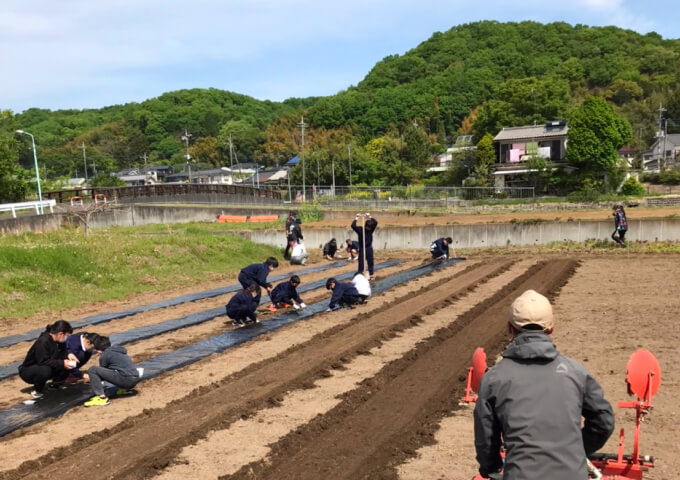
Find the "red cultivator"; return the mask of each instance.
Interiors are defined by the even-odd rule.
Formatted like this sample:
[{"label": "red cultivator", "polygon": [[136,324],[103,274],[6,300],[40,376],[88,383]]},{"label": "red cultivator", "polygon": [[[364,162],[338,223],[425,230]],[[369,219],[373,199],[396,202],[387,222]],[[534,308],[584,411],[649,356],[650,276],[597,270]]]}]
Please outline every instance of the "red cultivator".
[{"label": "red cultivator", "polygon": [[[644,471],[654,466],[654,460],[652,456],[640,455],[639,450],[640,425],[653,406],[652,401],[653,396],[657,394],[661,381],[661,371],[658,361],[651,352],[639,348],[630,358],[626,366],[627,370],[626,380],[629,394],[636,395],[637,401],[621,401],[616,405],[620,408],[630,408],[636,410],[635,434],[632,454],[624,454],[624,429],[620,429],[618,450],[617,454],[595,453],[589,460],[589,479],[614,480],[642,480]],[[480,381],[486,370],[486,356],[482,348],[477,348],[474,352],[471,365],[469,369],[465,396],[459,401],[462,405],[476,402],[478,396],[472,393],[478,391]],[[502,479],[502,473],[500,473],[491,478]],[[473,480],[483,480],[482,476],[476,475]]]}]

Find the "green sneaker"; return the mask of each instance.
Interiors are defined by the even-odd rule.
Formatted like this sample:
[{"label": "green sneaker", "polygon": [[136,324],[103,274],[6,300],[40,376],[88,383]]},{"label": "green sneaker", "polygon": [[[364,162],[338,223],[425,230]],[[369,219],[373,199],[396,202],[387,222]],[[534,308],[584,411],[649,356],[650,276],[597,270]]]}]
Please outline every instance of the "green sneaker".
[{"label": "green sneaker", "polygon": [[116,396],[120,396],[133,395],[135,394],[135,391],[131,389],[129,389],[119,388],[115,393]]},{"label": "green sneaker", "polygon": [[110,404],[110,400],[106,397],[94,396],[84,403],[85,408],[86,407],[95,406],[105,406]]}]

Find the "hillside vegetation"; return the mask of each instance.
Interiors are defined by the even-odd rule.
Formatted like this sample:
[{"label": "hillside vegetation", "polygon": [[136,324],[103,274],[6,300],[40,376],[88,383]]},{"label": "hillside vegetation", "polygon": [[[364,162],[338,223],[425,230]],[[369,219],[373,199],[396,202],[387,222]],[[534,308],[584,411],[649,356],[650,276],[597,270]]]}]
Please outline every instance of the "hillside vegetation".
[{"label": "hillside vegetation", "polygon": [[[300,115],[310,125],[305,135],[307,179],[312,183],[330,184],[332,160],[338,185],[349,183],[348,144],[353,158],[353,184],[401,184],[428,181],[425,171],[431,161],[458,133],[473,134],[476,142],[502,128],[561,118],[572,119],[587,97],[604,99],[615,116],[630,124],[619,137],[641,152],[650,144],[657,128],[659,103],[664,103],[669,119],[680,119],[679,63],[680,40],[666,40],[654,33],[644,35],[615,27],[593,27],[555,23],[545,25],[534,22],[506,23],[487,21],[461,25],[437,34],[404,54],[390,56],[377,63],[359,84],[330,97],[287,100],[281,104],[214,89],[199,89],[171,92],[144,102],[95,109],[50,111],[33,108],[16,115],[4,111],[0,122],[0,192],[8,170],[2,159],[17,159],[24,168],[32,167],[32,155],[23,136],[13,136],[13,130],[19,127],[34,134],[48,177],[82,175],[83,148],[100,173],[143,164],[145,153],[149,162],[182,166],[186,149],[180,138],[186,129],[192,136],[189,150],[193,161],[205,166],[230,165],[228,138],[232,136],[238,161],[250,160],[266,165],[279,165],[300,151]],[[460,171],[429,182],[460,184]],[[301,180],[300,166],[293,170],[293,182]],[[676,125],[669,122],[669,132]]]}]

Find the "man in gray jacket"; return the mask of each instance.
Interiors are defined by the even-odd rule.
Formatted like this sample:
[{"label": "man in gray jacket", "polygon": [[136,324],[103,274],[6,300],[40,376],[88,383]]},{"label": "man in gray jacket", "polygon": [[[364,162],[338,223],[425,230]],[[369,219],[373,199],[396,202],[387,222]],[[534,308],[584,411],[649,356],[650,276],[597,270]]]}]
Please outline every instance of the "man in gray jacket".
[{"label": "man in gray jacket", "polygon": [[[482,379],[474,412],[475,445],[480,475],[485,478],[503,471],[502,475],[493,476],[507,480],[587,480],[587,457],[602,447],[615,428],[612,407],[604,398],[600,385],[581,364],[558,353],[549,336],[554,329],[552,308],[548,299],[532,290],[528,290],[515,300],[510,309],[508,328],[512,341],[503,354],[503,359],[486,373]],[[505,463],[501,456],[501,446],[505,447]],[[581,417],[585,419],[582,428]]]}]

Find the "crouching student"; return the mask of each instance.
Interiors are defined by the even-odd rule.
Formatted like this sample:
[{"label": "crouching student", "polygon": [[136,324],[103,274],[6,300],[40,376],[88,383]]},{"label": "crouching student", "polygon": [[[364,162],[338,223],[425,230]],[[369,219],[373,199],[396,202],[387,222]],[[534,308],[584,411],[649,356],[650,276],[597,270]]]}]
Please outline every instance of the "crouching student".
[{"label": "crouching student", "polygon": [[293,275],[288,281],[280,283],[271,291],[270,298],[272,303],[269,307],[270,311],[276,312],[278,308],[287,308],[292,305],[295,310],[307,307],[300,297],[296,289],[301,283],[299,276]]},{"label": "crouching student", "polygon": [[305,265],[307,261],[308,255],[306,249],[303,242],[299,241],[293,245],[291,252],[290,263],[293,265]]},{"label": "crouching student", "polygon": [[19,377],[25,382],[33,386],[32,397],[37,399],[43,397],[46,383],[52,379],[51,388],[59,388],[60,383],[66,378],[71,370],[77,366],[77,358],[73,355],[67,353],[64,344],[73,331],[71,325],[66,320],[59,320],[47,326],[45,331],[41,333],[29,350],[23,362],[18,368]]},{"label": "crouching student", "polygon": [[335,238],[333,238],[323,246],[323,255],[325,259],[329,260],[333,260],[336,258],[336,254],[338,250],[337,242]]},{"label": "crouching student", "polygon": [[74,381],[82,379],[82,380],[89,381],[89,375],[86,373],[80,370],[90,359],[95,352],[94,341],[99,335],[95,333],[84,333],[74,334],[69,336],[65,343],[67,353],[75,356],[77,360],[77,367],[71,370],[67,381]]},{"label": "crouching student", "polygon": [[[279,263],[277,259],[273,257],[268,257],[264,263],[252,264],[242,269],[239,274],[238,280],[244,289],[246,289],[253,284],[265,289],[268,294],[271,292],[272,284],[267,282],[267,278],[268,274],[278,267]],[[259,305],[260,299],[259,294],[256,298],[256,306]]]},{"label": "crouching student", "polygon": [[103,382],[105,381],[117,387],[116,395],[124,395],[134,393],[130,390],[141,380],[142,370],[137,368],[128,355],[126,349],[119,345],[111,345],[109,338],[105,336],[98,336],[94,341],[94,349],[101,353],[98,366],[89,367],[88,373],[92,390],[95,395],[84,403],[85,407],[109,405],[110,401],[105,392]]},{"label": "crouching student", "polygon": [[370,283],[368,279],[364,273],[356,273],[352,280],[352,284],[356,289],[359,295],[360,303],[366,303],[367,298],[371,296],[371,287]]},{"label": "crouching student", "polygon": [[343,307],[351,308],[354,305],[360,302],[360,297],[358,292],[354,285],[350,283],[337,282],[335,278],[329,278],[326,283],[326,288],[333,291],[332,296],[327,311],[332,311],[337,310]]},{"label": "crouching student", "polygon": [[350,239],[346,239],[346,250],[348,253],[348,260],[350,261],[357,260],[359,256],[359,243]]},{"label": "crouching student", "polygon": [[452,237],[447,237],[445,238],[440,238],[436,240],[431,244],[430,248],[430,252],[434,260],[440,258],[446,261],[449,257],[449,247],[452,243]]},{"label": "crouching student", "polygon": [[253,284],[236,294],[231,298],[226,306],[226,312],[228,317],[232,319],[232,324],[236,326],[243,326],[249,323],[258,323],[256,312],[261,294],[261,289],[257,284]]}]

